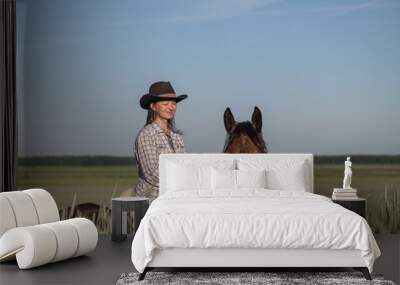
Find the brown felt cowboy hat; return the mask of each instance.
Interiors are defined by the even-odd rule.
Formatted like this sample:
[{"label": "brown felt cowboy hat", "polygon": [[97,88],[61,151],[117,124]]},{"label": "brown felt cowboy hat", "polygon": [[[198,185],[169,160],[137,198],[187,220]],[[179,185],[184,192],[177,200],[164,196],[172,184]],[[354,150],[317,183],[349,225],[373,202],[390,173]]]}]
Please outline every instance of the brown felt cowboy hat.
[{"label": "brown felt cowboy hat", "polygon": [[177,96],[176,96],[175,92],[170,82],[160,81],[152,84],[149,89],[149,93],[146,94],[141,97],[140,102],[140,106],[144,109],[148,109],[151,103],[154,103],[160,101],[172,101],[170,100],[177,102],[177,103],[187,98],[189,96],[185,94]]}]

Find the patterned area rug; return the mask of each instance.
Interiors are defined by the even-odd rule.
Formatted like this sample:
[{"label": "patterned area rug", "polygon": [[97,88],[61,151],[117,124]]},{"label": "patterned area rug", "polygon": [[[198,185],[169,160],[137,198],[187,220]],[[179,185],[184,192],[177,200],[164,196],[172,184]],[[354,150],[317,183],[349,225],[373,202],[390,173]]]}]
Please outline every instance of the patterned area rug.
[{"label": "patterned area rug", "polygon": [[384,280],[382,276],[372,274],[373,281],[366,280],[361,272],[148,272],[144,280],[138,281],[139,273],[134,273],[122,274],[116,285],[151,284],[155,284],[159,285],[168,284],[178,285],[189,284],[224,284],[222,285],[241,284],[283,284],[287,285],[296,284],[326,284],[330,285],[359,284],[379,284],[396,285],[392,281]]}]

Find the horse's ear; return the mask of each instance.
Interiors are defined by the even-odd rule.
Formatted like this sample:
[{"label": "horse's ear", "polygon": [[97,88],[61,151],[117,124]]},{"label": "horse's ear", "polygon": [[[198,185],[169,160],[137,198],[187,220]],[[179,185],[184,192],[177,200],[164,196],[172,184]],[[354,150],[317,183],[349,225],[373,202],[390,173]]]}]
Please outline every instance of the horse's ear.
[{"label": "horse's ear", "polygon": [[255,107],[252,116],[251,121],[252,119],[252,123],[258,133],[260,133],[262,129],[262,115],[260,110],[256,105]]},{"label": "horse's ear", "polygon": [[229,107],[227,107],[224,113],[224,123],[226,131],[230,134],[232,134],[234,130],[236,124],[235,121],[234,117]]}]

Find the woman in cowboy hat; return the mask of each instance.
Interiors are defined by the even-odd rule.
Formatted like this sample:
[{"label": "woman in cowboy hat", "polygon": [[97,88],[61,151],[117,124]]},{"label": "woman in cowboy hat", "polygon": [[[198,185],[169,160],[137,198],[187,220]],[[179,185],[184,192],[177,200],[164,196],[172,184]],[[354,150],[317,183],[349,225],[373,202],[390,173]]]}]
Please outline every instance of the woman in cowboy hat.
[{"label": "woman in cowboy hat", "polygon": [[138,182],[135,188],[136,195],[147,197],[153,199],[158,196],[159,188],[159,168],[158,161],[160,153],[183,153],[185,151],[182,133],[174,127],[174,115],[176,111],[176,104],[187,97],[187,95],[176,96],[175,92],[170,82],[159,81],[152,84],[149,89],[149,93],[142,96],[140,100],[140,105],[143,109],[148,110],[146,124],[139,132],[135,141],[135,157],[138,167],[139,175]]}]

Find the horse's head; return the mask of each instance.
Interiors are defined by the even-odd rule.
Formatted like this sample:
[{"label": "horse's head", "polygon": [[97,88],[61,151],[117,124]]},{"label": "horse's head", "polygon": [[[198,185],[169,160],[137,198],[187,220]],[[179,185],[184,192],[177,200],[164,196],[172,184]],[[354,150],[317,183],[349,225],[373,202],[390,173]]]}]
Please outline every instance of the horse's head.
[{"label": "horse's head", "polygon": [[248,121],[236,123],[233,115],[229,107],[225,110],[224,115],[224,123],[228,134],[226,140],[223,152],[226,153],[266,153],[267,151],[266,145],[263,139],[262,132],[262,117],[261,112],[257,106],[254,109],[251,120],[251,122]]}]

